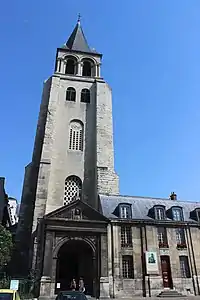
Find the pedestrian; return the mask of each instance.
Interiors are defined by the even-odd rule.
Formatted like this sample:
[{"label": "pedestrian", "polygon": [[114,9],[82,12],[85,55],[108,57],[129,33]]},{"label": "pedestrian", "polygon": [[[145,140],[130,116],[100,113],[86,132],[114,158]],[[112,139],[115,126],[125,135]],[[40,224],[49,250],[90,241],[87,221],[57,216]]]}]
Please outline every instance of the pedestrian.
[{"label": "pedestrian", "polygon": [[85,288],[83,279],[84,278],[80,277],[79,282],[79,291],[83,293],[85,292]]},{"label": "pedestrian", "polygon": [[71,282],[71,283],[70,287],[72,291],[75,291],[76,289],[76,280],[73,278]]}]

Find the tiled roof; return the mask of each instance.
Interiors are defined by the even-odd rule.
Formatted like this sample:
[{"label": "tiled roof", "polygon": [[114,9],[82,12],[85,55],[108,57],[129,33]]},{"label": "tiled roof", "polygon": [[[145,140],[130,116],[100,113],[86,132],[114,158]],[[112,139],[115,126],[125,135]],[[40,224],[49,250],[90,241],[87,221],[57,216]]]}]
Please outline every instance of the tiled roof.
[{"label": "tiled roof", "polygon": [[190,218],[190,212],[197,208],[200,208],[200,202],[196,202],[182,201],[168,199],[143,197],[115,195],[106,195],[100,194],[99,196],[103,215],[110,219],[115,219],[117,218],[113,213],[117,206],[121,203],[126,203],[131,204],[132,210],[132,219],[139,220],[152,220],[148,215],[149,210],[156,205],[164,205],[167,210],[174,206],[179,206],[183,208],[183,213],[184,221],[196,222]]}]

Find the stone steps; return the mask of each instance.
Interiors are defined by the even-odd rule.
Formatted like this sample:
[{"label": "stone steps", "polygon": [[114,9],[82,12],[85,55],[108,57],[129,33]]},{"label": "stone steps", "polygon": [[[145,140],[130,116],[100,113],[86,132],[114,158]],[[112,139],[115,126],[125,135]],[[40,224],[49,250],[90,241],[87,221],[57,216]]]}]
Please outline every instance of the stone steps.
[{"label": "stone steps", "polygon": [[165,298],[180,297],[184,297],[186,296],[180,293],[175,290],[166,290],[162,291],[159,295],[156,296],[158,297]]}]

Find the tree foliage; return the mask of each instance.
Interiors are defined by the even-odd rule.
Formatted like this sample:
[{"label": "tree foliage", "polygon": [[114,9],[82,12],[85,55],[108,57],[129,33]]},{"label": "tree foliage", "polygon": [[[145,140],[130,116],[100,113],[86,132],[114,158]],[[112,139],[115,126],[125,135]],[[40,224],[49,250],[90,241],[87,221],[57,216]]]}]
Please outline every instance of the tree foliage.
[{"label": "tree foliage", "polygon": [[2,269],[9,261],[11,257],[11,253],[13,245],[12,241],[12,237],[11,233],[7,230],[1,225],[0,226],[0,269]]}]

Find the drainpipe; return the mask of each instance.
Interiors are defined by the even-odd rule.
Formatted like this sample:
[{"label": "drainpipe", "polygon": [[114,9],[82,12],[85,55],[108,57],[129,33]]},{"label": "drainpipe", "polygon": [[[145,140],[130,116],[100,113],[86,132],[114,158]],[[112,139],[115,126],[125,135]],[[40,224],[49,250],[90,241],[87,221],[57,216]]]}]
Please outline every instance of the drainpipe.
[{"label": "drainpipe", "polygon": [[112,257],[112,270],[113,284],[113,293],[112,291],[113,295],[113,298],[115,298],[115,294],[114,281],[114,252],[113,237],[113,225],[111,221],[110,225],[111,223],[111,251],[112,255],[111,253]]},{"label": "drainpipe", "polygon": [[146,292],[145,277],[146,272],[145,259],[144,254],[143,239],[143,234],[142,230],[143,228],[140,224],[140,233],[141,249],[141,253],[142,269],[142,279],[143,293],[143,297],[146,297]]},{"label": "drainpipe", "polygon": [[[145,240],[145,247],[146,251],[148,251],[147,240],[146,225],[144,225]],[[148,276],[148,285],[149,297],[151,297],[151,291],[150,282],[150,278],[149,274],[145,274]],[[146,271],[146,268],[145,269]]]},{"label": "drainpipe", "polygon": [[199,285],[198,276],[197,270],[195,257],[194,252],[192,239],[190,227],[188,225],[189,232],[190,242],[191,246],[192,254],[194,265],[195,274],[196,278],[197,285],[198,295],[200,295],[200,289]]},{"label": "drainpipe", "polygon": [[186,238],[188,246],[188,250],[189,258],[191,269],[192,280],[195,297],[197,295],[196,290],[194,278],[194,275],[193,268],[191,255],[190,244],[188,234],[187,227],[185,231],[186,233]]}]

